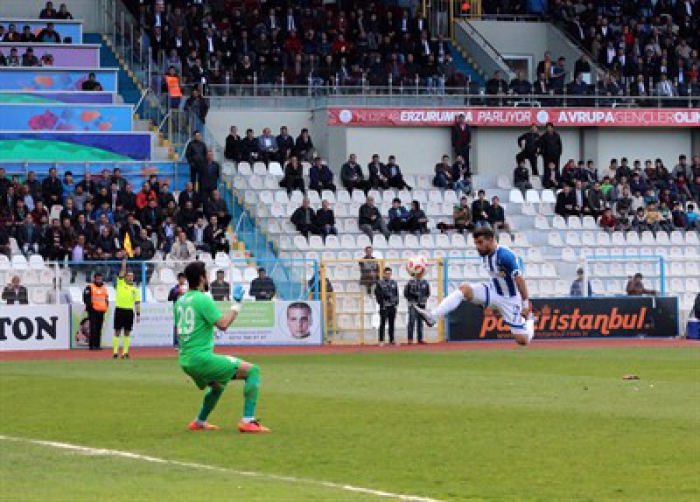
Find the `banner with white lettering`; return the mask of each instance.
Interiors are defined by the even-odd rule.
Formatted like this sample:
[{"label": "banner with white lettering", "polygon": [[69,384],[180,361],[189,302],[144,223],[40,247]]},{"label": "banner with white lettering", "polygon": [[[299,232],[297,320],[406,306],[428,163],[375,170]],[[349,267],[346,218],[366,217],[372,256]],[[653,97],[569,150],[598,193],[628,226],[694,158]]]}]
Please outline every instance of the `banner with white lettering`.
[{"label": "banner with white lettering", "polygon": [[543,125],[550,122],[559,127],[700,127],[700,109],[688,109],[656,108],[652,109],[628,108],[362,108],[356,107],[348,108],[332,107],[328,109],[327,124],[331,126],[346,126],[373,127],[392,126],[415,127],[441,127],[453,125],[460,114],[464,114],[468,125],[482,127],[528,127],[533,123]]},{"label": "banner with white lettering", "polygon": [[66,305],[43,305],[39,308],[27,305],[2,305],[0,312],[0,351],[66,349],[70,349],[70,307]]}]

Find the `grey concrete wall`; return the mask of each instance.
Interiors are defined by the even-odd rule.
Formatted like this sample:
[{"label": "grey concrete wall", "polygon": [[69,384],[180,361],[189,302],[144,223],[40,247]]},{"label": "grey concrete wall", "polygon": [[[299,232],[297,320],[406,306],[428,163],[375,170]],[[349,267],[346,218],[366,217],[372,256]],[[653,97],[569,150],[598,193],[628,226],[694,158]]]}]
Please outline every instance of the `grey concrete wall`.
[{"label": "grey concrete wall", "polygon": [[[207,119],[207,126],[223,146],[230,125],[237,125],[242,135],[246,128],[252,127],[257,136],[266,125],[276,133],[281,125],[287,125],[295,137],[304,126],[309,129],[318,152],[336,171],[351,153],[356,153],[361,165],[366,165],[372,154],[377,153],[384,159],[390,154],[394,154],[405,172],[413,174],[432,173],[433,168],[443,154],[452,154],[448,128],[358,127],[329,127],[325,125],[326,117],[324,109],[314,111],[240,110],[230,111],[212,110]],[[700,155],[700,129],[566,128],[558,128],[564,144],[563,162],[569,159],[584,160],[593,159],[599,167],[605,167],[611,158],[652,159],[659,157],[668,165],[674,166],[680,153]],[[500,127],[475,129],[471,160],[478,174],[502,174],[511,175],[518,149],[516,139],[525,129]]]},{"label": "grey concrete wall", "polygon": [[554,59],[563,56],[567,61],[566,69],[570,72],[566,81],[573,79],[572,73],[575,61],[580,57],[580,51],[557,29],[548,23],[495,21],[481,21],[475,20],[470,22],[474,28],[492,44],[496,50],[504,56],[527,56],[532,58],[533,70],[530,80],[534,80],[534,73],[537,63],[542,60],[546,51],[550,51]]}]

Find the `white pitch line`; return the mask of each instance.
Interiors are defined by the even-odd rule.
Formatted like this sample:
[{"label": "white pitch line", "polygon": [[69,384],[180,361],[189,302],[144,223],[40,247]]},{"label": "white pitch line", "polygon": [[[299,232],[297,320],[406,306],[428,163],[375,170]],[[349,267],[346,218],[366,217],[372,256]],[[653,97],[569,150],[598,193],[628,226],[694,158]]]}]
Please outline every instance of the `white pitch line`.
[{"label": "white pitch line", "polygon": [[226,473],[241,476],[322,487],[337,490],[365,494],[381,498],[385,498],[411,502],[442,502],[437,499],[425,497],[401,494],[338,483],[311,479],[249,471],[243,471],[205,464],[172,460],[139,454],[126,451],[86,447],[74,444],[25,438],[0,435],[0,440],[26,443],[70,451],[92,456],[107,456],[137,460],[145,462],[163,464]]}]

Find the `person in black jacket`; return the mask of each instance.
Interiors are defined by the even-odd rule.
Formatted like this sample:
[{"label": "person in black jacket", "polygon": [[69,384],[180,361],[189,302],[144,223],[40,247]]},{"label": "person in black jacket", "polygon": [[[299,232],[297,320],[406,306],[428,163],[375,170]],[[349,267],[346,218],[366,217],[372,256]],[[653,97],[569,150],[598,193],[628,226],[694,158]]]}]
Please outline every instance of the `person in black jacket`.
[{"label": "person in black jacket", "polygon": [[288,194],[295,190],[299,190],[305,193],[305,187],[303,175],[303,169],[296,156],[292,156],[284,169],[284,177],[279,183],[280,187],[286,188]]},{"label": "person in black jacket", "polygon": [[515,167],[513,175],[513,183],[514,187],[520,190],[525,194],[526,190],[532,189],[532,185],[530,181],[530,174],[529,170],[525,166],[525,161],[522,159],[520,159],[517,166]]},{"label": "person in black jacket", "polygon": [[218,162],[214,161],[214,154],[212,149],[207,150],[205,161],[200,167],[199,177],[200,183],[199,189],[201,193],[207,194],[212,192],[213,190],[217,189],[221,173],[221,168]]},{"label": "person in black jacket", "polygon": [[474,226],[477,228],[483,226],[489,226],[489,216],[490,204],[486,199],[484,190],[479,190],[477,199],[472,202],[472,215]]},{"label": "person in black jacket", "polygon": [[375,231],[380,231],[389,240],[390,234],[384,219],[375,205],[373,197],[366,197],[366,203],[361,206],[359,210],[359,218],[358,223],[360,230],[364,233],[372,240]]},{"label": "person in black jacket", "polygon": [[310,161],[314,154],[314,145],[309,133],[308,129],[303,128],[299,136],[297,137],[294,148],[294,155],[298,157],[302,161]]},{"label": "person in black jacket", "polygon": [[268,277],[267,278],[266,269],[261,266],[258,270],[258,278],[252,279],[249,291],[250,296],[254,297],[258,301],[267,301],[272,300],[276,293],[276,287],[272,278]]},{"label": "person in black jacket", "polygon": [[396,281],[392,279],[392,269],[389,267],[385,267],[383,273],[383,278],[377,282],[375,289],[375,295],[379,308],[380,317],[379,336],[379,342],[380,346],[384,346],[385,332],[385,328],[388,323],[388,327],[389,345],[395,345],[394,331],[394,327],[399,299],[398,287]]},{"label": "person in black jacket", "polygon": [[288,134],[288,129],[285,125],[280,128],[280,134],[276,138],[278,153],[279,162],[284,163],[286,162],[294,149],[294,140],[291,135]]},{"label": "person in black jacket", "polygon": [[337,235],[336,223],[335,219],[334,212],[330,207],[330,202],[324,199],[322,202],[322,208],[317,211],[316,216],[316,224],[318,227],[324,240],[329,235]]},{"label": "person in black jacket", "polygon": [[241,160],[241,139],[237,132],[237,126],[231,126],[229,134],[226,138],[224,154],[225,159],[232,161],[237,162]]},{"label": "person in black jacket", "polygon": [[319,192],[319,194],[324,190],[336,191],[336,187],[333,182],[333,173],[327,165],[323,163],[321,157],[315,157],[309,172],[310,184],[310,188]]},{"label": "person in black jacket", "polygon": [[557,195],[555,207],[555,214],[567,218],[568,216],[576,214],[575,205],[576,207],[576,201],[570,185],[564,185],[563,190]]},{"label": "person in black jacket", "polygon": [[241,140],[240,145],[240,152],[241,156],[240,160],[247,162],[256,162],[259,158],[259,144],[256,137],[255,138],[253,129],[246,129],[246,136]]},{"label": "person in black jacket", "polygon": [[517,141],[518,145],[521,150],[516,156],[516,162],[520,165],[523,160],[527,160],[530,164],[530,166],[533,175],[537,176],[538,174],[537,159],[540,136],[537,125],[533,123],[529,131],[518,137]]},{"label": "person in black jacket", "polygon": [[308,197],[304,197],[301,206],[294,211],[291,217],[291,221],[295,226],[298,232],[305,236],[307,239],[310,233],[316,235],[321,233],[317,225],[315,211],[310,206],[310,201]]},{"label": "person in black jacket", "polygon": [[2,293],[2,298],[8,305],[19,304],[25,305],[28,304],[28,295],[27,288],[20,284],[20,280],[19,276],[13,276],[9,284],[4,289]]},{"label": "person in black jacket", "polygon": [[544,183],[547,188],[558,184],[560,176],[559,170],[561,157],[563,149],[560,135],[554,130],[554,126],[550,121],[546,126],[546,132],[539,138],[539,151],[543,158],[544,164]]},{"label": "person in black jacket", "polygon": [[206,162],[207,154],[207,148],[202,139],[201,133],[197,131],[187,147],[185,155],[190,168],[190,179],[194,187],[197,187],[198,178],[201,183],[200,175],[203,171],[203,167]]},{"label": "person in black jacket", "polygon": [[421,277],[409,280],[404,287],[404,296],[408,302],[408,310],[409,318],[407,326],[407,333],[408,345],[413,343],[414,326],[416,332],[418,344],[424,344],[423,337],[423,330],[424,320],[415,310],[416,306],[425,309],[431,293],[428,281]]},{"label": "person in black jacket", "polygon": [[372,161],[367,166],[370,179],[370,186],[375,189],[385,189],[389,188],[388,179],[385,175],[385,165],[381,162],[378,154],[372,154]]},{"label": "person in black jacket", "polygon": [[63,186],[61,181],[57,176],[56,168],[51,168],[49,171],[49,176],[42,181],[42,199],[49,212],[52,206],[62,204],[63,200]]},{"label": "person in black jacket", "polygon": [[466,123],[466,118],[464,114],[459,114],[457,120],[457,121],[452,128],[452,145],[455,151],[455,157],[460,154],[464,160],[466,166],[470,169],[470,151],[472,138],[470,125]]}]

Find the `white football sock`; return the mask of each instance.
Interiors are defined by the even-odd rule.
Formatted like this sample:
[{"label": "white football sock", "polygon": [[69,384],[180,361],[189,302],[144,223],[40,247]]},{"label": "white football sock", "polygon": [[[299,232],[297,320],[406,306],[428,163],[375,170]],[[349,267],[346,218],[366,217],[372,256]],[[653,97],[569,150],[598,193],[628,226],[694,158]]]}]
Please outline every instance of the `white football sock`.
[{"label": "white football sock", "polygon": [[464,299],[464,295],[460,289],[457,289],[444,298],[438,306],[431,313],[432,317],[439,318],[443,317],[458,307]]}]

